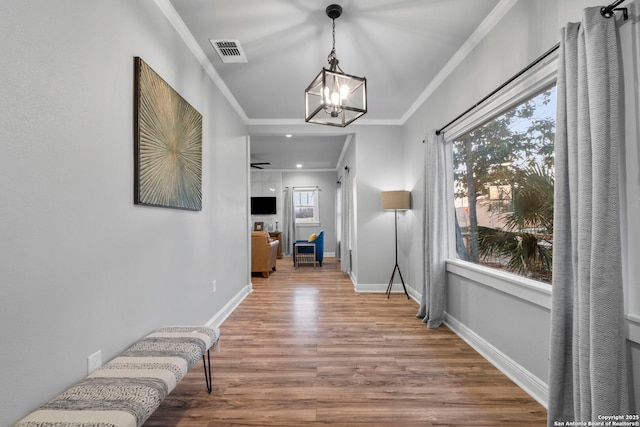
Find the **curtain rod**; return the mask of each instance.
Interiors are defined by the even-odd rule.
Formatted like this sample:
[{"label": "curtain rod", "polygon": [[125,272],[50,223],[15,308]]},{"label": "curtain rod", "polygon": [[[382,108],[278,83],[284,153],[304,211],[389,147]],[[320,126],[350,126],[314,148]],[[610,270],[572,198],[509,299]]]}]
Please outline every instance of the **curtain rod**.
[{"label": "curtain rod", "polygon": [[[554,52],[559,48],[560,44],[560,42],[536,59],[505,82],[486,96],[466,110],[464,112],[436,131],[436,135],[440,135],[445,129],[476,108],[523,74],[529,70]],[[628,12],[627,8],[618,8],[618,6],[627,0],[618,0],[609,5],[601,8],[600,11],[601,15],[606,18],[610,18],[614,16],[614,11],[621,11],[623,14],[624,20],[628,20]]]},{"label": "curtain rod", "polygon": [[289,188],[296,190],[294,189],[317,189],[318,191],[322,191],[322,189],[318,186],[310,186],[288,187],[288,186],[284,188],[286,189],[290,189]]},{"label": "curtain rod", "polygon": [[621,11],[623,14],[624,21],[628,20],[628,8],[618,8],[618,6],[627,0],[618,0],[607,6],[601,8],[600,11],[601,15],[606,18],[610,18],[614,16],[614,11]]},{"label": "curtain rod", "polygon": [[445,129],[476,108],[480,105],[485,102],[494,95],[516,79],[525,73],[533,67],[542,61],[554,52],[560,47],[560,43],[558,43],[517,73],[476,103],[441,128],[435,131],[436,135],[440,135]]}]

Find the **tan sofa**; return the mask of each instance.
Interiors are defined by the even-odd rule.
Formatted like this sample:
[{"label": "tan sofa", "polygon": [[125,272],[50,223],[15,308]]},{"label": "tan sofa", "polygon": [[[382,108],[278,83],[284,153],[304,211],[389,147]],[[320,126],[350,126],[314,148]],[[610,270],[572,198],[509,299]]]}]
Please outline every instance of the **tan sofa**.
[{"label": "tan sofa", "polygon": [[257,272],[262,273],[263,277],[268,278],[270,273],[271,272],[276,270],[276,261],[279,243],[279,240],[272,241],[268,233],[263,231],[253,231],[251,234],[251,273]]}]

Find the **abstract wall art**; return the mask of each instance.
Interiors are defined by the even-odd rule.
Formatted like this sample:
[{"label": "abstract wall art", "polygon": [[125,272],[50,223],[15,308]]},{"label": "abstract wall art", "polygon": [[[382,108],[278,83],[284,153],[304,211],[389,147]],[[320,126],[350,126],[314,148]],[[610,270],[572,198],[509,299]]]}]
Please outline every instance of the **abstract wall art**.
[{"label": "abstract wall art", "polygon": [[200,211],[202,208],[202,115],[187,102],[148,65],[140,57],[134,57],[134,204]]}]

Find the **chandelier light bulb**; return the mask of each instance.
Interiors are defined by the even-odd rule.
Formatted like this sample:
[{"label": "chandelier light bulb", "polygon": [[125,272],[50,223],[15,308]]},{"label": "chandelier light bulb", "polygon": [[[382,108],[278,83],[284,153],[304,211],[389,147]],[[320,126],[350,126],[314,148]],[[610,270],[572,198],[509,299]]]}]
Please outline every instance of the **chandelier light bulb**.
[{"label": "chandelier light bulb", "polygon": [[331,102],[334,106],[338,106],[341,105],[341,97],[339,93],[335,92],[333,92],[331,96]]},{"label": "chandelier light bulb", "polygon": [[344,100],[348,97],[349,93],[349,88],[347,85],[343,85],[340,89],[340,97],[343,101]]}]

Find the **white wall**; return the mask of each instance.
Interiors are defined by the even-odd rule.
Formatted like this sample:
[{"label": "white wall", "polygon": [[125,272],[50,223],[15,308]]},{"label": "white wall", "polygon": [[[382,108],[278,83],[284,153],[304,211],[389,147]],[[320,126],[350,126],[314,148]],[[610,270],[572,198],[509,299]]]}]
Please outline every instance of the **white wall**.
[{"label": "white wall", "polygon": [[[144,0],[46,1],[0,2],[0,142],[2,149],[0,160],[0,323],[1,353],[0,425],[8,425],[86,375],[87,356],[101,348],[104,362],[153,329],[169,324],[206,323],[249,284],[248,266],[237,264],[247,253],[247,171],[246,128],[153,2]],[[199,212],[135,206],[133,202],[133,56],[140,56],[203,115],[203,210]],[[213,295],[210,283],[216,278],[218,291]]]},{"label": "white wall", "polygon": [[[428,131],[440,128],[494,89],[559,41],[559,29],[569,21],[579,21],[584,7],[602,5],[603,2],[575,0],[546,0],[532,1],[520,0],[430,96],[405,125],[405,147],[404,162],[407,167],[406,186],[413,190],[414,211],[405,225],[417,234],[421,231],[423,178],[423,145],[415,142],[426,137]],[[545,402],[548,370],[549,318],[548,297],[536,290],[534,297],[502,282],[495,284],[492,280],[455,265],[449,265],[447,303],[448,324],[469,341],[539,399]],[[640,305],[637,263],[633,262],[640,254],[637,243],[640,239],[640,231],[631,217],[636,214],[640,196],[640,186],[638,169],[637,130],[635,125],[627,142],[626,175],[623,203],[628,220],[623,231],[625,282],[625,304],[629,319],[629,352],[632,358],[636,402],[640,402],[640,356],[638,316]],[[420,243],[416,238],[404,250],[411,254],[409,282],[413,287],[422,281],[422,265]],[[627,74],[637,76],[638,50],[624,57]],[[640,98],[637,87],[624,89],[628,99],[633,97],[636,106]],[[632,113],[627,105],[627,125],[638,120],[637,109]],[[625,23],[626,32],[638,32],[632,29],[634,18]],[[527,340],[523,352],[523,335]]]},{"label": "white wall", "polygon": [[[404,190],[404,174],[402,134],[402,128],[398,126],[361,126],[356,133],[356,168],[353,176],[356,188],[356,220],[357,244],[356,261],[357,289],[361,291],[372,290],[378,291],[386,289],[395,264],[395,237],[393,212],[383,210],[381,203],[381,191]],[[407,270],[408,255],[405,250],[407,241],[412,233],[401,233],[400,225],[409,216],[414,215],[411,211],[399,212],[399,241],[404,241],[404,245],[399,247],[398,259],[402,271]]]}]

